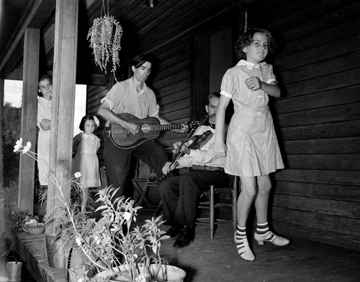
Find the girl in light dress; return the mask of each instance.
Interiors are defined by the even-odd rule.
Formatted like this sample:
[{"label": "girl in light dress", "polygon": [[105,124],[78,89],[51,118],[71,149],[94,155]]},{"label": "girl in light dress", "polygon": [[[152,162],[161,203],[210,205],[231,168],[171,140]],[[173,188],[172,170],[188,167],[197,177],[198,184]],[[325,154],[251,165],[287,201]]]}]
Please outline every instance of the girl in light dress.
[{"label": "girl in light dress", "polygon": [[40,185],[40,191],[37,191],[40,195],[43,190],[47,189],[48,184],[49,170],[50,146],[50,140],[51,118],[52,96],[52,81],[50,77],[44,75],[39,78],[38,100],[37,123],[39,130],[37,145],[38,163],[38,174]]},{"label": "girl in light dress", "polygon": [[[236,66],[228,70],[223,77],[221,85],[221,96],[217,112],[215,150],[219,156],[226,156],[225,173],[239,176],[241,180],[241,192],[237,201],[237,229],[235,233],[235,240],[238,252],[242,259],[253,262],[255,258],[253,251],[249,247],[246,230],[246,225],[251,205],[255,203],[257,223],[254,238],[261,246],[265,242],[269,242],[277,246],[284,246],[289,244],[289,240],[273,233],[269,228],[268,221],[268,203],[271,186],[269,174],[285,167],[284,166],[280,152],[271,114],[268,106],[269,96],[280,97],[280,91],[271,65],[264,62],[265,58],[275,45],[272,36],[267,30],[259,29],[251,29],[239,38],[235,46],[241,58]],[[223,134],[226,109],[231,99],[233,100],[234,112],[228,130],[226,147],[224,141]]]},{"label": "girl in light dress", "polygon": [[93,133],[99,124],[97,117],[87,115],[82,118],[79,127],[82,132],[77,135],[73,138],[73,173],[81,172],[81,178],[80,183],[83,188],[96,187],[101,186],[100,177],[99,167],[99,163],[97,155],[97,152],[100,146],[100,139]]}]

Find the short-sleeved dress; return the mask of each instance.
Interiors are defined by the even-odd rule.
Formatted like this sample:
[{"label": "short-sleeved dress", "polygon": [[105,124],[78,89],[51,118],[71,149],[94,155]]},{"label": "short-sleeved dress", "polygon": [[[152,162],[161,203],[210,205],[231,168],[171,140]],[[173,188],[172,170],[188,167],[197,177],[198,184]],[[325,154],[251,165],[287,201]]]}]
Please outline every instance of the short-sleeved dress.
[{"label": "short-sleeved dress", "polygon": [[47,100],[42,97],[38,97],[38,102],[37,125],[39,127],[39,131],[37,148],[38,160],[38,174],[40,185],[48,185],[49,169],[50,147],[50,130],[46,131],[41,128],[40,124],[43,119],[51,120],[51,112],[52,100]]},{"label": "short-sleeved dress", "polygon": [[95,134],[91,134],[80,133],[74,137],[74,148],[76,145],[76,154],[73,161],[73,173],[81,172],[81,184],[84,187],[97,187],[101,186],[99,168],[99,163],[97,155],[97,152],[100,146],[100,140]]},{"label": "short-sleeved dress", "polygon": [[221,94],[233,100],[234,108],[234,113],[229,126],[226,144],[227,148],[227,152],[225,168],[226,173],[237,175],[244,177],[268,175],[268,174],[284,167],[271,115],[268,104],[269,98],[267,94],[262,90],[252,91],[248,89],[245,83],[246,79],[253,76],[259,77],[261,81],[269,83],[276,80],[273,71],[272,66],[266,63],[254,64],[245,60],[241,60],[237,65],[226,72],[222,80],[221,87]]}]

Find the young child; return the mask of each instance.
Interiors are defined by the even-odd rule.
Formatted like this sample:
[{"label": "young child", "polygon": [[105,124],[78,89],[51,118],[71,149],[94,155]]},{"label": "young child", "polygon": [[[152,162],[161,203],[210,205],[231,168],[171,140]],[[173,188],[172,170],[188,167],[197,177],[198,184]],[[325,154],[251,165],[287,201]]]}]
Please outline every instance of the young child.
[{"label": "young child", "polygon": [[[268,211],[268,201],[271,188],[271,182],[269,174],[284,167],[275,132],[272,117],[268,106],[269,96],[280,97],[280,92],[273,70],[272,66],[263,62],[268,54],[275,46],[272,36],[267,30],[259,29],[251,29],[238,39],[235,47],[242,58],[235,67],[228,70],[223,77],[221,85],[221,96],[218,108],[216,122],[216,133],[215,150],[220,157],[226,155],[225,172],[229,174],[241,176],[241,192],[237,201],[237,229],[235,235],[235,240],[238,252],[242,259],[249,261],[255,261],[255,256],[249,246],[246,234],[246,225],[251,205],[255,202],[257,222],[256,231],[253,238],[262,246],[265,242],[270,242],[277,246],[283,246],[289,244],[289,240],[273,233],[269,228],[267,215]],[[224,129],[225,112],[231,98],[234,104],[234,114],[229,125],[226,146],[222,133]]]},{"label": "young child", "polygon": [[101,186],[99,168],[99,164],[97,154],[97,152],[100,146],[100,139],[96,135],[92,134],[99,124],[99,120],[94,116],[90,116],[88,115],[83,117],[80,123],[79,127],[82,132],[75,136],[73,140],[73,173],[81,172],[81,185],[85,188],[93,187],[97,187]]}]

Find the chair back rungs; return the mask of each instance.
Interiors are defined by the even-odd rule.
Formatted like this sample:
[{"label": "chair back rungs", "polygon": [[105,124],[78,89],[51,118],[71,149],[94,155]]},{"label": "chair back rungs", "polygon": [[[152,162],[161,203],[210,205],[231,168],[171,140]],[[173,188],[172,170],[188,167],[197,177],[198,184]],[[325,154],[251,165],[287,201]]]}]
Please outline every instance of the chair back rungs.
[{"label": "chair back rungs", "polygon": [[[239,176],[230,176],[230,181],[228,182],[232,185],[228,187],[214,187],[214,185],[210,186],[208,191],[204,192],[202,196],[206,196],[209,198],[208,201],[202,201],[201,198],[197,208],[201,209],[209,209],[209,216],[205,217],[197,218],[196,223],[199,224],[210,225],[210,237],[213,238],[215,230],[215,225],[231,222],[233,223],[233,228],[235,233],[236,227],[236,208],[237,200],[239,189]],[[224,208],[222,207],[227,207],[232,209],[232,219],[220,219],[216,218],[215,213],[215,209]],[[226,203],[216,201],[215,195],[222,193],[228,193],[231,192],[231,201]]]}]

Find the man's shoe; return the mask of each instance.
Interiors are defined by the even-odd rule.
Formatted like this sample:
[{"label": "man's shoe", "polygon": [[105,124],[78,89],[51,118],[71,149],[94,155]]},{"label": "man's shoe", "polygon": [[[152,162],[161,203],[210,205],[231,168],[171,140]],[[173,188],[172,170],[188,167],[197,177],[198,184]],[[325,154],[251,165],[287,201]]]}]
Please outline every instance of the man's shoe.
[{"label": "man's shoe", "polygon": [[180,234],[183,227],[180,225],[174,225],[163,235],[167,235],[171,237],[174,237]]},{"label": "man's shoe", "polygon": [[182,230],[179,236],[174,243],[174,245],[172,246],[179,248],[183,248],[190,245],[190,244],[193,240],[195,235],[194,230],[191,229],[186,227],[187,228],[182,229]]}]

